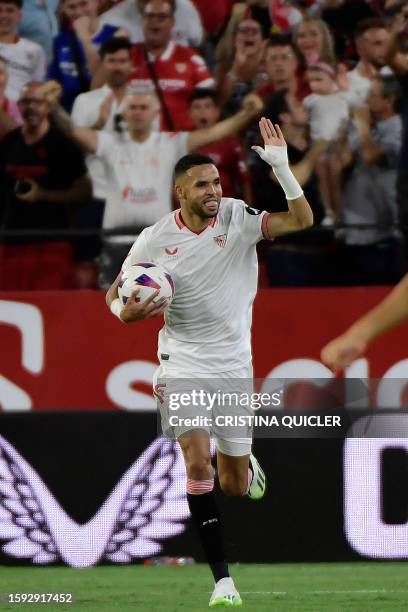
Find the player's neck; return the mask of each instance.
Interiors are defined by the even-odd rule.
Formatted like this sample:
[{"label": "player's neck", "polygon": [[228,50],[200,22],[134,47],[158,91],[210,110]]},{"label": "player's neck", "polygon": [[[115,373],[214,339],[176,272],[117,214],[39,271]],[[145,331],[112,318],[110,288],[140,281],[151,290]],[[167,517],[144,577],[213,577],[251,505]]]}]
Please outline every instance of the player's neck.
[{"label": "player's neck", "polygon": [[180,214],[182,221],[186,227],[190,230],[195,233],[199,233],[205,229],[210,225],[212,219],[208,218],[204,219],[193,213],[191,213],[185,209],[182,208]]}]

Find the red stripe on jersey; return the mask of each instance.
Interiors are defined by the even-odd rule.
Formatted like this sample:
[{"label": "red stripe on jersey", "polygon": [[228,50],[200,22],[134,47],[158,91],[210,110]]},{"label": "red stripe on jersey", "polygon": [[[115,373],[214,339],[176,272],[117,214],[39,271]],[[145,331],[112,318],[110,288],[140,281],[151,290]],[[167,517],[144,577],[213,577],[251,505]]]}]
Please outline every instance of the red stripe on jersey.
[{"label": "red stripe on jersey", "polygon": [[268,220],[270,216],[271,213],[265,213],[263,216],[261,225],[261,229],[263,236],[266,240],[270,241],[274,239],[270,234],[268,228]]}]

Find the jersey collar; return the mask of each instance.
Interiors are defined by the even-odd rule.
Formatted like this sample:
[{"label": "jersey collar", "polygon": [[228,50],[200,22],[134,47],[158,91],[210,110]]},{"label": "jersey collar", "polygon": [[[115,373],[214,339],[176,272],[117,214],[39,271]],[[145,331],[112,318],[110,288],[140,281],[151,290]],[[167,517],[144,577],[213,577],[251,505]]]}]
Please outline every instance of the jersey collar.
[{"label": "jersey collar", "polygon": [[184,222],[182,217],[181,210],[182,209],[178,209],[174,214],[174,219],[179,229],[181,230],[185,229],[192,233],[196,235],[200,235],[202,233],[209,227],[214,227],[216,223],[216,217],[213,217],[208,225],[204,229],[197,232],[195,232],[187,227]]}]

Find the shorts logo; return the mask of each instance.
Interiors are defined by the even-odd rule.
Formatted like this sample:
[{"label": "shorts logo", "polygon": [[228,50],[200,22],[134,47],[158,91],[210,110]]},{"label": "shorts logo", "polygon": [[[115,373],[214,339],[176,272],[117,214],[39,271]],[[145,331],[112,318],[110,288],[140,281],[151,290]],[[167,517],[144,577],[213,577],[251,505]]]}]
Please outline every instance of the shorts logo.
[{"label": "shorts logo", "polygon": [[156,399],[162,404],[164,404],[165,397],[164,396],[166,385],[167,384],[158,384],[154,386],[153,390],[153,394]]},{"label": "shorts logo", "polygon": [[215,242],[219,247],[224,248],[227,240],[227,234],[222,234],[224,235],[220,235],[213,238]]},{"label": "shorts logo", "polygon": [[178,251],[178,250],[177,246],[175,249],[165,248],[166,255],[173,256],[177,255]]}]

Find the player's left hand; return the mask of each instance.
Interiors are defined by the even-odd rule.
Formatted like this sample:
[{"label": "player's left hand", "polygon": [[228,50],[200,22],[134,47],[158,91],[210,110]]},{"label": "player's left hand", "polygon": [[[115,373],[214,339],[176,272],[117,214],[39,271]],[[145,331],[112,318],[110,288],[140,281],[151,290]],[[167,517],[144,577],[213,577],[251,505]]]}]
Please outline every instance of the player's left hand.
[{"label": "player's left hand", "polygon": [[253,146],[252,149],[257,152],[262,159],[274,168],[290,164],[289,163],[287,153],[287,145],[281,130],[278,124],[274,126],[270,120],[262,117],[259,123],[260,130],[264,143],[264,148],[257,146]]},{"label": "player's left hand", "polygon": [[25,179],[24,182],[30,185],[30,189],[24,193],[18,194],[17,192],[16,196],[18,199],[30,204],[38,202],[41,198],[41,189],[39,185],[34,181],[30,179]]}]

